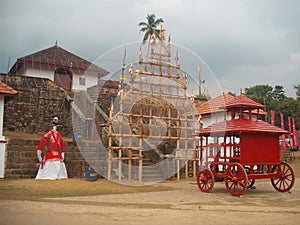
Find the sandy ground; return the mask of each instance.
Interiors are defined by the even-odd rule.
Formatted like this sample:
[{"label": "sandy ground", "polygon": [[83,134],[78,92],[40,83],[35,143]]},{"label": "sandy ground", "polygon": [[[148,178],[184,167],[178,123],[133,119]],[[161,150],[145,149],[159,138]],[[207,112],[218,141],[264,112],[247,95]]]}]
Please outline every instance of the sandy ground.
[{"label": "sandy ground", "polygon": [[38,201],[27,201],[5,200],[0,200],[0,225],[41,225],[64,224],[68,225],[91,224],[105,224],[109,225],[132,224],[132,225],[139,224],[151,225],[160,224],[170,224],[174,225],[181,224],[238,224],[291,225],[300,223],[300,159],[288,164],[292,165],[296,177],[296,181],[291,193],[282,193],[275,191],[268,178],[255,183],[256,189],[247,190],[243,197],[233,197],[227,191],[224,184],[221,182],[216,183],[212,192],[208,193],[202,193],[198,188],[194,180],[176,181],[168,181],[157,185],[176,187],[176,190],[146,193],[134,193],[83,197],[45,198]]}]

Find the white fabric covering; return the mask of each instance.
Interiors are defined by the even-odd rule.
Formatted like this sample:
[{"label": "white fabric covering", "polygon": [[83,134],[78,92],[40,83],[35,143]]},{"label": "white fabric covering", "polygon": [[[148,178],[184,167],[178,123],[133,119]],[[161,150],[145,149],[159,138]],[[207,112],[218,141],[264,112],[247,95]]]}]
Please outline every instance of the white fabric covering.
[{"label": "white fabric covering", "polygon": [[52,180],[61,179],[66,179],[68,178],[67,171],[65,165],[65,163],[60,161],[46,161],[42,169],[40,164],[39,169],[37,175],[35,179],[48,179]]}]

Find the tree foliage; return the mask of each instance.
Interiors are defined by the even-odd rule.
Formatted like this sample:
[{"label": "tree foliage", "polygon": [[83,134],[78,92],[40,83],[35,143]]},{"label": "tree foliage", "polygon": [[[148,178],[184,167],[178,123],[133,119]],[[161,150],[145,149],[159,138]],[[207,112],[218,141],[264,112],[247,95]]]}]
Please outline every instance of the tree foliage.
[{"label": "tree foliage", "polygon": [[300,129],[300,84],[293,86],[296,90],[297,100],[293,98],[289,97],[285,95],[284,87],[280,85],[277,85],[273,87],[269,85],[258,85],[251,87],[245,89],[245,94],[250,98],[257,102],[261,103],[265,106],[265,110],[267,114],[266,118],[267,122],[271,122],[271,110],[275,110],[276,114],[275,121],[275,125],[281,127],[280,116],[281,112],[284,116],[285,120],[285,129],[288,129],[287,121],[288,116],[295,118],[295,122],[298,129]]},{"label": "tree foliage", "polygon": [[297,100],[300,101],[300,84],[296,84],[298,85],[294,85],[294,88],[296,91]]},{"label": "tree foliage", "polygon": [[150,41],[151,39],[152,34],[154,33],[157,38],[161,37],[160,36],[160,30],[158,27],[160,24],[164,22],[165,21],[161,18],[156,19],[156,18],[155,14],[148,14],[146,18],[147,21],[145,22],[141,22],[137,25],[141,26],[140,32],[144,32],[143,42],[144,44],[147,40]]}]

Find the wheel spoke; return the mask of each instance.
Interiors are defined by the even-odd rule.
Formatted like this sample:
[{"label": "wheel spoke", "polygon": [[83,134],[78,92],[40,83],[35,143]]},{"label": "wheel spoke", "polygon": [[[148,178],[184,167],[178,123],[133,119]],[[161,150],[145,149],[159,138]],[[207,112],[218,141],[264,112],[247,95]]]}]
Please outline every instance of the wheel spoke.
[{"label": "wheel spoke", "polygon": [[231,178],[231,180],[234,176],[232,171],[230,170],[229,169],[228,174],[227,176]]},{"label": "wheel spoke", "polygon": [[282,180],[281,179],[279,184],[281,184],[279,186],[282,191],[284,188],[284,184]]},{"label": "wheel spoke", "polygon": [[233,181],[230,186],[230,189],[233,189],[232,186],[233,188],[234,184]]},{"label": "wheel spoke", "polygon": [[280,181],[280,179],[279,178],[276,179],[277,181],[275,184],[276,187]]}]

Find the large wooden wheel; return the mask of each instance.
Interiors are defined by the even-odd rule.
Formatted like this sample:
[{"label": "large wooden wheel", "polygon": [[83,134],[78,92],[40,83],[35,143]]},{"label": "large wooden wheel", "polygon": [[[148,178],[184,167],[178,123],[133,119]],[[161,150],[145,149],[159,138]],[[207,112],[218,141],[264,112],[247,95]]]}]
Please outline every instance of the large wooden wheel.
[{"label": "large wooden wheel", "polygon": [[[282,192],[286,192],[290,190],[293,187],[295,179],[293,170],[292,169],[287,163],[283,162],[280,163],[280,168],[277,166],[273,168],[273,172],[277,172],[279,173],[279,177],[273,178],[271,178],[271,182],[273,186],[277,191]],[[278,170],[279,168],[279,172]]]},{"label": "large wooden wheel", "polygon": [[213,189],[214,183],[214,176],[211,170],[207,169],[202,169],[204,170],[200,170],[197,175],[197,184],[199,188],[202,192],[209,192]]},{"label": "large wooden wheel", "polygon": [[244,168],[238,163],[231,163],[233,164],[229,164],[225,172],[224,177],[225,185],[229,193],[233,195],[234,196],[239,196],[243,195],[247,188],[248,184],[248,182],[247,175]]}]

